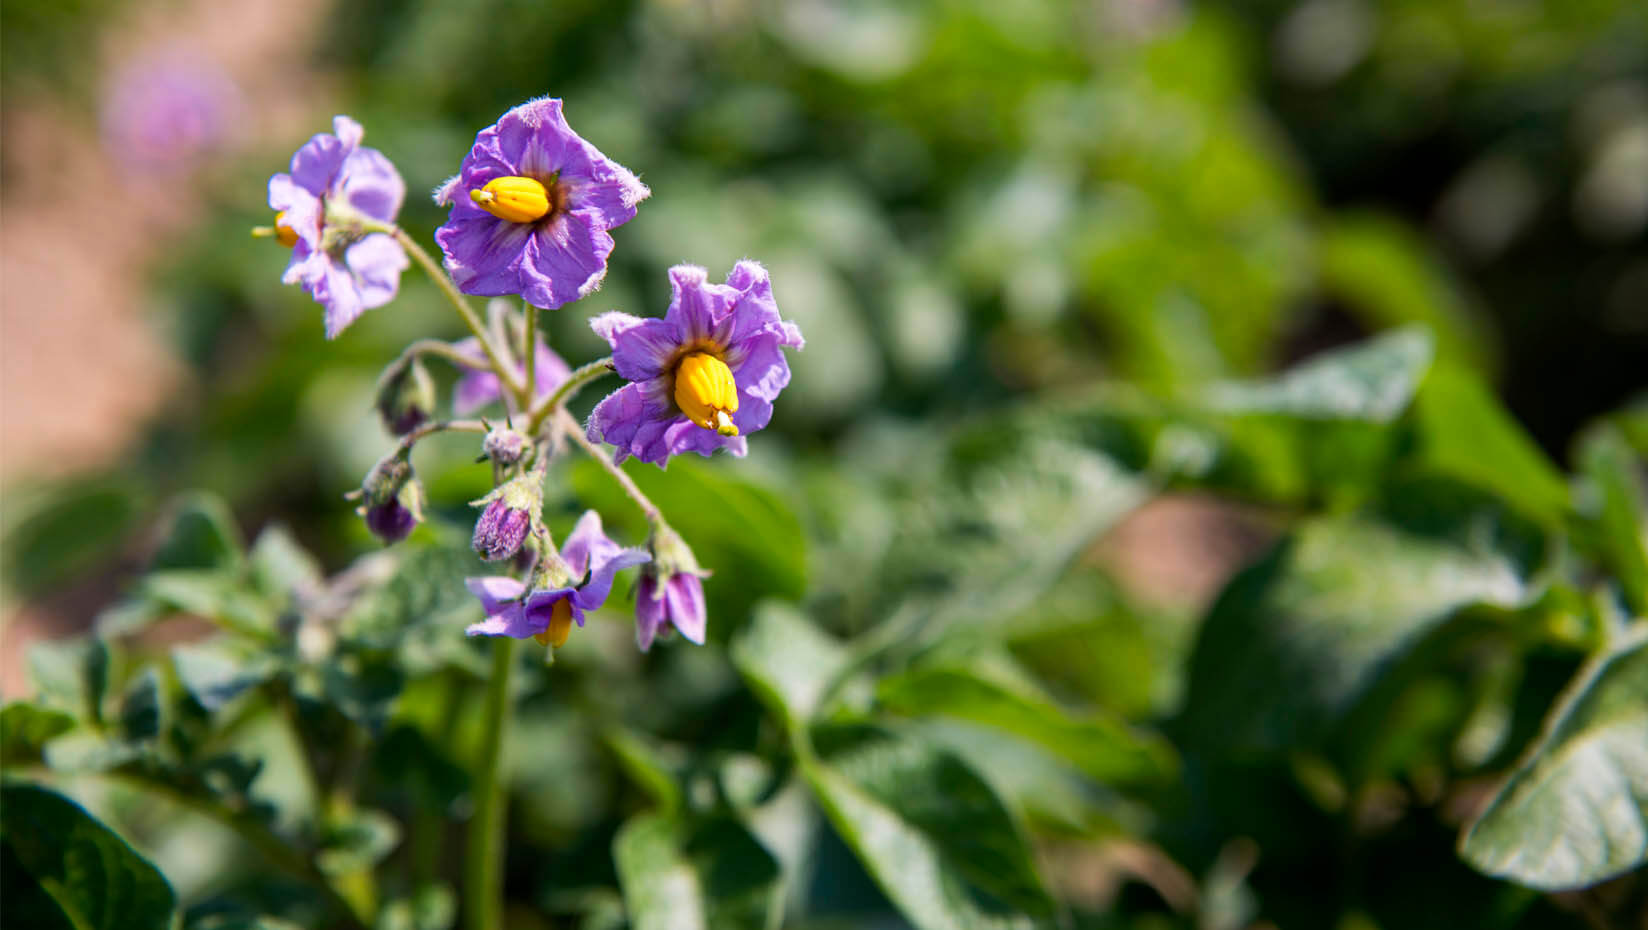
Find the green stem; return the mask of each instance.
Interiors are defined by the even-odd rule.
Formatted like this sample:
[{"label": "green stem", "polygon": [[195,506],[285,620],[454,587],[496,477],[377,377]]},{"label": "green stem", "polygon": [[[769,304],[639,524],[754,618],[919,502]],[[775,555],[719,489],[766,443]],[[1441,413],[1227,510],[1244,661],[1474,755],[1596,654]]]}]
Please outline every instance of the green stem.
[{"label": "green stem", "polygon": [[457,287],[436,260],[414,239],[400,227],[378,223],[367,223],[362,226],[369,232],[379,232],[391,235],[427,274],[457,311],[476,338],[500,380],[513,391],[520,391],[519,379],[515,371],[505,364],[482,323]]},{"label": "green stem", "polygon": [[467,369],[473,369],[476,365],[478,360],[459,351],[448,342],[432,339],[422,339],[412,343],[401,353],[401,360],[414,356],[438,356],[457,366]]},{"label": "green stem", "polygon": [[509,684],[516,642],[513,638],[502,636],[494,638],[492,664],[484,706],[484,732],[474,784],[475,808],[469,831],[464,894],[465,923],[470,930],[494,930],[502,926],[503,882],[502,861],[505,848],[503,828],[507,791],[499,776],[503,769],[503,751],[511,710]]},{"label": "green stem", "polygon": [[519,399],[521,408],[527,410],[531,409],[536,386],[536,355],[535,346],[538,309],[530,304],[526,304],[524,308],[525,322],[523,338],[523,353],[525,376]]},{"label": "green stem", "polygon": [[419,440],[436,433],[450,431],[486,434],[489,430],[485,422],[478,420],[458,420],[432,421],[420,425],[401,438],[399,444],[402,451],[410,450]]},{"label": "green stem", "polygon": [[628,474],[599,446],[590,440],[574,419],[563,408],[554,408],[557,424],[563,432],[577,444],[613,478],[642,512],[650,525],[664,524],[662,513],[639,488]]},{"label": "green stem", "polygon": [[551,394],[538,404],[532,406],[527,431],[528,435],[535,435],[537,430],[548,417],[581,389],[585,384],[614,370],[611,356],[595,360],[572,371],[566,380]]}]

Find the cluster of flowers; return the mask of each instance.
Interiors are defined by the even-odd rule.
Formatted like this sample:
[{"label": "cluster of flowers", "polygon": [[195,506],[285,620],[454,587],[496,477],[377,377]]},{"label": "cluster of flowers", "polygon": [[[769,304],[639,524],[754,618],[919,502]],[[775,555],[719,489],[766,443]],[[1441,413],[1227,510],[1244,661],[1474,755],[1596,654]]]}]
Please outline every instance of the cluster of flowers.
[{"label": "cluster of flowers", "polygon": [[[369,529],[387,542],[400,541],[421,520],[424,493],[411,467],[410,452],[420,438],[446,429],[482,433],[483,459],[492,462],[495,490],[481,499],[472,545],[483,560],[512,563],[516,574],[468,579],[486,614],[468,633],[535,639],[554,648],[564,644],[574,624],[606,601],[618,572],[638,565],[637,638],[642,650],[671,630],[703,643],[706,619],[701,570],[689,548],[616,466],[630,455],[661,467],[682,452],[746,454],[746,435],[765,427],[790,373],[782,348],[804,345],[798,327],[780,318],[765,268],[752,261],[737,262],[723,284],[710,283],[703,268],[684,264],[669,270],[673,296],[662,319],[608,311],[590,322],[613,354],[574,371],[537,335],[535,314],[581,299],[600,287],[614,243],[609,231],[633,218],[650,191],[633,173],[605,156],[566,125],[558,99],[537,99],[512,109],[478,135],[458,174],[435,190],[436,203],[451,207],[448,221],[435,233],[446,273],[394,221],[406,193],[402,178],[385,155],[361,145],[363,129],[347,116],[335,117],[333,133],[316,135],[293,156],[289,172],[270,178],[269,205],[277,212],[273,226],[260,231],[292,249],[283,281],[302,285],[323,307],[327,338],[334,338],[363,313],[395,298],[401,274],[414,259],[434,276],[474,334],[456,343],[421,339],[390,365],[379,382],[378,408],[388,429],[402,439],[354,492]],[[645,547],[625,548],[605,535],[599,514],[586,511],[562,546],[556,548],[540,516],[545,468],[569,438],[596,457],[647,514],[652,529]],[[452,410],[460,418],[501,402],[511,424],[432,419],[436,401],[423,356],[442,357],[460,369]],[[599,402],[583,428],[565,412],[564,403],[582,384],[613,371],[629,382]],[[483,323],[459,294],[521,297],[526,305],[519,316],[497,299]]]}]

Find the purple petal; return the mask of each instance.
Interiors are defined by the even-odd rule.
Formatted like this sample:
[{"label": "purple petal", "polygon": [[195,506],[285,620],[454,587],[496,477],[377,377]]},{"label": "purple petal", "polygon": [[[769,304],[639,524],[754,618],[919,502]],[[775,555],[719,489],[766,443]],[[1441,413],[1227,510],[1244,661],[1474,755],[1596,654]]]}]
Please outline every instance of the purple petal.
[{"label": "purple petal", "polygon": [[669,269],[672,286],[672,299],[665,318],[675,327],[678,343],[684,344],[701,341],[712,341],[719,320],[729,311],[737,297],[737,292],[722,285],[707,284],[705,269],[697,266],[679,265]]},{"label": "purple petal", "polygon": [[653,318],[641,320],[621,332],[612,340],[614,365],[621,377],[633,382],[646,381],[661,376],[681,346],[675,325],[665,320]]},{"label": "purple petal", "polygon": [[602,400],[592,412],[586,433],[592,441],[604,441],[618,448],[616,461],[621,462],[629,455],[635,455],[646,461],[655,461],[642,453],[659,439],[669,421],[670,411],[667,400],[661,396],[665,386],[661,379],[625,385]]},{"label": "purple petal", "polygon": [[[588,165],[582,178],[575,176],[566,181],[570,189],[569,200],[575,209],[589,209],[598,215],[598,226],[604,229],[611,229],[627,222],[635,216],[638,204],[650,195],[650,190],[632,172],[609,159],[585,143]],[[569,177],[563,172],[563,179]]]},{"label": "purple petal", "polygon": [[562,557],[580,578],[589,569],[592,560],[597,562],[610,557],[623,548],[605,535],[600,515],[595,510],[587,510],[581,516],[574,528],[560,548]]},{"label": "purple petal", "polygon": [[598,289],[605,277],[607,259],[615,245],[606,230],[593,226],[593,214],[577,210],[539,227],[527,242],[520,265],[519,292],[528,303],[547,309],[553,309],[576,300]]},{"label": "purple petal", "polygon": [[485,296],[503,296],[517,293],[519,277],[517,269],[526,243],[531,234],[531,226],[509,223],[477,209],[464,210],[464,202],[460,201],[454,208],[453,218],[437,230],[436,238],[446,258],[446,265],[463,293]]},{"label": "purple petal", "polygon": [[269,183],[269,206],[278,213],[284,213],[281,222],[294,230],[311,249],[318,249],[320,244],[322,207],[320,199],[296,184],[289,175],[282,173],[271,177]]},{"label": "purple petal", "polygon": [[467,577],[464,582],[467,589],[482,602],[485,613],[489,615],[498,614],[505,606],[505,602],[517,601],[526,591],[524,584],[516,579],[505,576]]},{"label": "purple petal", "polygon": [[658,630],[666,620],[666,605],[656,575],[644,571],[638,583],[636,596],[637,646],[644,652],[649,650]]},{"label": "purple petal", "polygon": [[396,296],[401,273],[409,266],[409,259],[400,244],[385,234],[372,234],[355,243],[346,251],[346,263],[356,278],[363,306],[369,309],[385,305]]},{"label": "purple petal", "polygon": [[343,163],[338,181],[338,188],[351,205],[369,217],[392,223],[400,208],[405,197],[405,184],[390,160],[377,150],[368,148],[355,151]]},{"label": "purple petal", "polygon": [[618,337],[630,329],[643,323],[643,318],[617,311],[610,311],[591,318],[590,325],[593,331],[611,345],[615,345]]},{"label": "purple petal", "polygon": [[345,264],[329,260],[324,276],[310,283],[310,292],[316,301],[323,304],[326,339],[334,339],[366,310],[353,276]]},{"label": "purple petal", "polygon": [[568,587],[551,589],[543,589],[531,592],[524,602],[524,628],[529,629],[528,636],[546,631],[550,623],[555,603],[564,599],[568,601],[574,619],[581,628],[583,624],[582,611],[573,596],[575,589]]},{"label": "purple petal", "polygon": [[701,580],[689,573],[678,573],[670,578],[665,590],[666,612],[670,620],[685,639],[700,645],[704,644],[707,624],[705,602]]},{"label": "purple petal", "polygon": [[606,558],[596,556],[588,582],[573,594],[574,603],[585,610],[594,610],[603,605],[609,596],[615,575],[619,571],[651,561],[651,555],[643,549],[637,548],[622,549]]},{"label": "purple petal", "polygon": [[735,344],[724,356],[741,394],[760,398],[772,402],[790,381],[791,373],[782,351],[780,337],[771,331],[764,331],[754,337]]},{"label": "purple petal", "polygon": [[334,134],[318,133],[294,153],[290,167],[290,173],[295,183],[317,197],[329,193],[345,160],[358,148],[363,132],[359,124],[348,117],[340,115],[334,118]]},{"label": "purple petal", "polygon": [[[742,457],[747,454],[747,440],[743,435],[728,437],[692,423],[683,416],[679,416],[669,423],[663,434],[663,445],[667,452],[665,460],[653,461],[662,467],[669,456],[691,451],[708,457],[723,449],[735,456]],[[651,461],[643,457],[644,461]]]}]

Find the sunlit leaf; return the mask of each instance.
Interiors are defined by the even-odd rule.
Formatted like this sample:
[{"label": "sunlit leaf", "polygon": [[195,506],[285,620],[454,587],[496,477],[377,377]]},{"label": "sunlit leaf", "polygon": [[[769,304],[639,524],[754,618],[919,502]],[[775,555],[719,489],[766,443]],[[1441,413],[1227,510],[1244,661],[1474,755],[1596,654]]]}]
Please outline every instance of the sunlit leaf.
[{"label": "sunlit leaf", "polygon": [[1648,478],[1648,461],[1633,451],[1618,428],[1602,425],[1590,431],[1581,445],[1580,460],[1593,497],[1588,507],[1599,527],[1605,558],[1618,580],[1629,605],[1639,615],[1648,615],[1648,503],[1644,483]]},{"label": "sunlit leaf", "polygon": [[105,643],[96,637],[34,643],[26,654],[30,677],[40,703],[95,722],[101,720],[102,702],[108,686],[109,651]]},{"label": "sunlit leaf", "polygon": [[48,789],[14,783],[0,789],[0,867],[4,872],[7,923],[22,927],[71,927],[75,930],[166,930],[171,926],[175,900],[174,892],[159,871],[118,836],[75,803]]},{"label": "sunlit leaf", "polygon": [[731,659],[749,683],[778,716],[793,730],[805,725],[818,710],[827,688],[846,667],[847,659],[841,646],[809,622],[794,608],[770,601],[757,609],[753,622],[732,642]]},{"label": "sunlit leaf", "polygon": [[233,573],[238,571],[245,563],[244,545],[238,526],[227,503],[217,496],[206,492],[194,492],[183,496],[173,503],[171,522],[153,562],[154,570],[209,570]]},{"label": "sunlit leaf", "polygon": [[44,747],[49,741],[73,728],[75,724],[75,717],[68,713],[39,706],[31,703],[18,701],[7,704],[0,712],[0,765],[17,766],[40,761]]},{"label": "sunlit leaf", "polygon": [[1586,667],[1548,719],[1544,732],[1484,812],[1461,837],[1460,852],[1471,865],[1487,873],[1547,891],[1584,887],[1630,870],[1648,860],[1648,636],[1639,628],[1633,637]]},{"label": "sunlit leaf", "polygon": [[1431,336],[1422,329],[1402,329],[1360,345],[1319,355],[1293,368],[1277,378],[1253,382],[1225,382],[1207,387],[1204,402],[1213,410],[1226,413],[1267,414],[1310,419],[1349,419],[1388,423],[1405,411],[1430,363],[1433,352]]}]

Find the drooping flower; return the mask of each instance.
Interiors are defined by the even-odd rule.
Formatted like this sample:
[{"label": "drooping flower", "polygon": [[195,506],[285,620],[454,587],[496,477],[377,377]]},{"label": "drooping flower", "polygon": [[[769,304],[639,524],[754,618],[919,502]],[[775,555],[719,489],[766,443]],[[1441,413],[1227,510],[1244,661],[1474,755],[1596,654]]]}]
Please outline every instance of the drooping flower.
[{"label": "drooping flower", "polygon": [[[455,343],[452,348],[473,361],[459,378],[454,388],[453,407],[456,415],[465,416],[499,400],[503,396],[500,383],[477,339],[470,337]],[[540,334],[536,339],[535,382],[535,398],[545,397],[566,381],[570,374],[570,369],[566,362],[550,348]],[[516,366],[517,375],[525,377],[525,365],[518,362]]]},{"label": "drooping flower", "polygon": [[722,448],[742,457],[747,451],[745,436],[768,425],[774,400],[791,379],[781,347],[802,348],[804,341],[797,326],[780,318],[766,270],[755,261],[738,261],[722,285],[708,284],[704,268],[682,264],[670,270],[673,296],[665,317],[644,319],[614,311],[592,319],[591,327],[611,344],[617,373],[631,382],[599,402],[588,424],[588,437],[615,445],[619,462],[630,455],[663,467],[671,455],[689,451],[709,455]]},{"label": "drooping flower", "polygon": [[560,556],[573,573],[573,579],[559,581],[559,586],[531,589],[514,578],[491,576],[465,579],[467,588],[482,602],[486,619],[467,628],[468,635],[503,635],[518,638],[534,637],[542,644],[558,648],[565,643],[574,622],[582,627],[586,612],[599,608],[608,599],[616,572],[646,562],[651,558],[642,548],[623,548],[604,534],[598,513],[586,510],[560,550]]},{"label": "drooping flower", "polygon": [[349,493],[345,498],[361,501],[356,511],[364,520],[369,530],[386,544],[392,544],[405,538],[423,518],[424,492],[403,450],[397,450],[382,458],[365,477],[360,488]]},{"label": "drooping flower", "polygon": [[386,429],[394,436],[405,436],[427,421],[435,408],[435,389],[433,381],[424,365],[415,357],[399,359],[386,368],[378,381],[374,405]]},{"label": "drooping flower", "polygon": [[289,173],[274,174],[269,183],[269,206],[277,212],[273,234],[293,250],[282,282],[301,284],[325,309],[326,338],[333,339],[366,310],[387,304],[397,293],[400,274],[410,262],[401,246],[389,235],[364,231],[362,219],[392,223],[404,198],[404,183],[391,162],[377,150],[360,147],[364,129],[348,116],[334,117],[334,134],[316,134],[293,155]]},{"label": "drooping flower", "polygon": [[485,508],[475,527],[472,542],[475,551],[484,561],[499,561],[515,557],[525,541],[542,506],[542,492],[543,472],[534,470],[509,480],[473,504]]},{"label": "drooping flower", "polygon": [[436,190],[436,203],[452,207],[448,221],[435,233],[448,269],[463,292],[476,295],[519,295],[536,307],[555,308],[584,296],[600,287],[614,243],[608,231],[628,221],[651,191],[627,169],[608,158],[567,126],[559,99],[539,98],[509,110],[492,126],[480,131],[458,174]]}]

